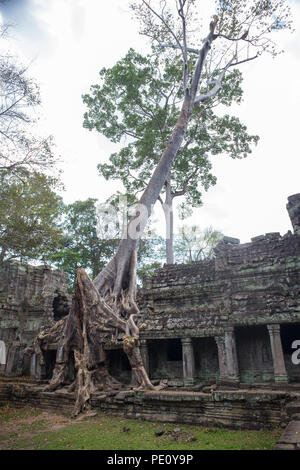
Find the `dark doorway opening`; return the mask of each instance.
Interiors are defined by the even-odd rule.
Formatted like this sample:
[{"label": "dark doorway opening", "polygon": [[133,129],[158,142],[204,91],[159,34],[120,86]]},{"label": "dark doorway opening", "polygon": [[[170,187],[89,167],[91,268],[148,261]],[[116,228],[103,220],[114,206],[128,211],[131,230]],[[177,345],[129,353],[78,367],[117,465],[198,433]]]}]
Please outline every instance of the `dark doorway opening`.
[{"label": "dark doorway opening", "polygon": [[126,384],[130,384],[132,376],[132,370],[128,359],[126,355],[122,349],[115,350],[106,351],[107,360],[108,364],[108,370],[111,376],[120,382]]},{"label": "dark doorway opening", "polygon": [[263,326],[252,326],[238,327],[235,329],[237,352],[240,376],[241,382],[248,383],[257,383],[274,382],[274,372],[272,354],[269,334],[266,325]]},{"label": "dark doorway opening", "polygon": [[179,339],[171,339],[167,340],[167,360],[170,361],[182,361],[182,349],[181,340]]},{"label": "dark doorway opening", "polygon": [[69,314],[69,308],[68,301],[67,297],[59,294],[53,299],[53,305],[52,303],[53,311],[53,317],[55,321],[58,321]]},{"label": "dark doorway opening", "polygon": [[69,355],[69,360],[68,367],[69,365],[68,376],[69,382],[72,383],[75,379],[76,375],[75,364],[74,353],[72,350]]},{"label": "dark doorway opening", "polygon": [[202,381],[214,381],[218,378],[219,374],[219,370],[218,353],[216,341],[210,337],[205,337],[201,338],[193,338],[193,347],[195,362],[195,371],[198,378]]},{"label": "dark doorway opening", "polygon": [[47,380],[51,380],[55,366],[56,360],[56,350],[46,350],[48,351],[43,351],[43,353],[45,364],[45,379]]},{"label": "dark doorway opening", "polygon": [[155,379],[182,379],[183,374],[182,355],[182,349],[181,340],[177,338],[173,339],[149,340],[148,345],[150,373],[150,378]]}]

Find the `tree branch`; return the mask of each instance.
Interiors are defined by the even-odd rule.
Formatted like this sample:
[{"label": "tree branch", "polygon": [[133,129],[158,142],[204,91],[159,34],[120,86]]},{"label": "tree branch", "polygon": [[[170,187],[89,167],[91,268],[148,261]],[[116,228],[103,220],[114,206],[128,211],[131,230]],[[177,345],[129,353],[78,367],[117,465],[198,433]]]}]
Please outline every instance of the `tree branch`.
[{"label": "tree branch", "polygon": [[199,169],[199,167],[196,167],[196,168],[190,175],[186,180],[181,191],[178,191],[172,192],[172,198],[173,198],[177,197],[182,196],[186,193],[188,184],[193,178],[197,173]]},{"label": "tree branch", "polygon": [[[158,46],[160,48],[167,48],[178,49],[181,48],[177,45],[171,44],[163,44],[159,43]],[[200,51],[199,49],[189,48],[191,47],[186,47],[186,51],[194,54],[199,55]]]},{"label": "tree branch", "polygon": [[197,106],[202,102],[206,101],[211,98],[215,96],[221,88],[223,79],[228,68],[232,66],[237,65],[247,60],[251,60],[252,59],[247,59],[243,61],[233,63],[233,61],[236,57],[235,55],[222,71],[219,76],[214,86],[210,91],[195,98],[194,102],[194,106]]},{"label": "tree branch", "polygon": [[142,0],[143,4],[162,22],[169,32],[173,37],[178,46],[178,47],[181,51],[184,58],[184,51],[178,39],[168,24],[164,19],[163,16],[159,15],[156,11],[152,9],[150,5],[144,0]]}]

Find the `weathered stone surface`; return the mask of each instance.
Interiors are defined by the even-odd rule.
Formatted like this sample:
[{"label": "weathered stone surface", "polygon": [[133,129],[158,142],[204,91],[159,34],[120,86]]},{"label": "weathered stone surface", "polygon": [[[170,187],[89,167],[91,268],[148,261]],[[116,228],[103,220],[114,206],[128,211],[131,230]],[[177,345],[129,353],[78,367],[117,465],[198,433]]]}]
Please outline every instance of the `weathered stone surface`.
[{"label": "weathered stone surface", "polygon": [[[284,410],[284,406],[290,398],[290,394],[286,392],[266,391],[254,392],[245,390],[239,391],[206,393],[188,392],[134,392],[127,394],[120,401],[117,393],[96,393],[92,395],[91,404],[93,409],[97,409],[110,414],[129,418],[150,420],[162,423],[188,423],[209,426],[225,427],[236,429],[261,429],[279,425],[286,420],[286,414]],[[67,391],[47,392],[43,391],[43,387],[28,383],[2,382],[0,384],[0,407],[8,404],[15,407],[29,406],[49,410],[59,410],[65,412],[70,411],[73,407],[76,395]]]},{"label": "weathered stone surface", "polygon": [[291,195],[288,199],[287,209],[293,226],[294,232],[300,234],[300,194]]},{"label": "weathered stone surface", "polygon": [[[252,242],[240,244],[238,240],[225,237],[216,247],[214,259],[201,261],[186,265],[167,265],[156,271],[153,277],[145,279],[143,288],[139,290],[139,305],[142,312],[138,323],[143,344],[148,343],[147,364],[152,378],[171,379],[170,375],[179,380],[182,376],[179,371],[183,364],[186,375],[186,363],[183,356],[177,353],[178,358],[168,358],[168,341],[174,338],[173,349],[176,345],[175,341],[188,339],[193,341],[195,364],[190,363],[195,370],[195,379],[213,379],[229,383],[233,381],[252,382],[300,382],[300,367],[291,361],[291,345],[294,340],[300,340],[300,234],[297,228],[297,223],[300,195],[295,195],[290,198],[288,207],[295,233],[289,232],[283,236],[276,232],[252,238]],[[204,348],[204,339],[210,339],[216,343],[218,350],[210,346],[209,350]],[[211,364],[210,372],[203,374],[209,355]],[[214,363],[216,359],[219,368],[216,374]],[[158,362],[156,348],[160,353],[160,366]]]},{"label": "weathered stone surface", "polygon": [[278,442],[276,443],[275,450],[300,450],[300,421],[292,420],[288,425],[281,436]]},{"label": "weathered stone surface", "polygon": [[5,342],[7,353],[7,359],[6,366],[1,368],[0,374],[13,375],[30,375],[30,356],[23,355],[25,348],[31,345],[33,339],[39,331],[52,324],[60,318],[68,313],[69,305],[69,296],[67,291],[66,274],[59,271],[55,271],[46,266],[32,266],[15,261],[13,262],[5,262],[0,269],[0,339]]}]

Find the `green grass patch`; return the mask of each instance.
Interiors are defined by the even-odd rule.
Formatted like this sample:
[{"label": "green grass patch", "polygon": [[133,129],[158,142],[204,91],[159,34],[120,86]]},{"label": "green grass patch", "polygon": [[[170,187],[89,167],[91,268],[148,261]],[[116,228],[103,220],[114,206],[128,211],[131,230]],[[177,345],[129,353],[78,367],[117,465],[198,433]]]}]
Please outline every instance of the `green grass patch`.
[{"label": "green grass patch", "polygon": [[4,407],[0,407],[0,423],[3,422],[7,422],[11,420],[22,419],[31,417],[38,416],[42,413],[42,411],[30,407],[18,409],[19,408],[12,408],[8,406],[2,406]]},{"label": "green grass patch", "polygon": [[[272,450],[282,431],[281,429],[253,431],[236,431],[218,428],[207,428],[196,426],[154,423],[144,421],[124,419],[107,415],[100,412],[97,417],[91,418],[84,421],[73,423],[57,431],[52,432],[44,431],[47,427],[43,420],[38,421],[33,433],[30,438],[22,439],[20,432],[10,445],[10,449],[62,450],[64,449],[81,450],[255,450]],[[192,435],[195,440],[188,442],[181,440],[174,440],[174,431],[179,428],[183,435]],[[165,431],[163,435],[158,437],[154,434],[159,428]]]}]

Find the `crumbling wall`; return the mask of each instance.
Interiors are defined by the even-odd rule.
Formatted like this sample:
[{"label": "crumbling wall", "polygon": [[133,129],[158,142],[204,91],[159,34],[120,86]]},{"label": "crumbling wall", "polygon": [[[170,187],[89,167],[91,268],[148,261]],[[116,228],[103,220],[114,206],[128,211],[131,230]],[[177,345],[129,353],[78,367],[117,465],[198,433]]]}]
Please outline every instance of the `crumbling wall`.
[{"label": "crumbling wall", "polygon": [[33,339],[39,331],[55,322],[58,318],[67,314],[69,307],[69,295],[67,291],[66,274],[59,271],[55,271],[46,266],[33,266],[14,261],[3,263],[0,269],[0,339],[5,342],[7,354],[6,365],[0,367],[0,373],[7,375],[30,375],[30,357],[24,354],[24,350],[31,345]]},{"label": "crumbling wall", "polygon": [[216,256],[213,260],[197,262],[187,265],[168,265],[156,271],[153,277],[147,279],[139,293],[139,302],[143,315],[140,321],[143,336],[170,337],[177,331],[189,330],[192,336],[198,336],[199,329],[213,329],[217,334],[217,328],[227,325],[240,325],[261,324],[278,321],[299,321],[300,317],[300,235],[289,233],[283,237],[278,234],[270,234],[252,239],[252,243],[240,244],[232,244],[220,242],[216,250]]},{"label": "crumbling wall", "polygon": [[[158,347],[163,352],[163,342],[173,338],[182,339],[182,351],[186,350],[187,363],[193,363],[188,374],[195,379],[213,377],[217,379],[223,374],[241,382],[300,381],[300,366],[291,363],[291,354],[287,352],[287,346],[282,352],[282,345],[300,338],[300,194],[289,197],[287,207],[294,231],[282,236],[277,232],[255,237],[248,243],[241,244],[237,239],[225,237],[217,245],[214,258],[185,265],[167,265],[157,270],[153,276],[144,280],[143,288],[139,290],[138,302],[142,313],[138,320],[143,347],[150,363],[157,354],[154,350]],[[219,371],[215,371],[215,348],[205,349],[205,338],[218,346]],[[288,333],[284,325],[294,325]]]}]

